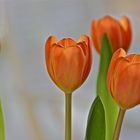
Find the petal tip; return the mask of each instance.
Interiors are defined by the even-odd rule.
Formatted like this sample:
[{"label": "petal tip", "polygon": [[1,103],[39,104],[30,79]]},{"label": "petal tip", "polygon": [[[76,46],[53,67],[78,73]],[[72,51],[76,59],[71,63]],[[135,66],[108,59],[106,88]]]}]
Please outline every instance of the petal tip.
[{"label": "petal tip", "polygon": [[120,48],[117,50],[116,51],[113,55],[114,57],[114,55],[120,57],[125,57],[126,55],[126,51],[122,48]]},{"label": "petal tip", "polygon": [[57,44],[65,48],[65,47],[69,47],[74,46],[76,45],[76,41],[74,39],[70,38],[64,38],[57,43]]},{"label": "petal tip", "polygon": [[78,39],[78,43],[81,42],[85,42],[86,44],[86,45],[90,46],[90,39],[86,34],[82,34],[84,35],[81,35],[79,41]]},{"label": "petal tip", "polygon": [[54,36],[49,36],[46,41],[45,46],[51,46],[57,42],[57,38]]}]

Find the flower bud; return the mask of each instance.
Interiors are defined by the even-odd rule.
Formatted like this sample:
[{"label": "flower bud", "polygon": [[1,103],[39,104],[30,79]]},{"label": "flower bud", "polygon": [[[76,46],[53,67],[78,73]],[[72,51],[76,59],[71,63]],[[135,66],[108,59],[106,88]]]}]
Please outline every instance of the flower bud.
[{"label": "flower bud", "polygon": [[118,49],[113,55],[109,68],[108,73],[107,80],[107,84],[110,92],[115,101],[116,101],[121,108],[126,109],[131,108],[139,104],[140,104],[140,55],[135,54],[127,55],[126,56],[126,52],[122,49]]},{"label": "flower bud", "polygon": [[66,93],[71,93],[76,89],[82,85],[82,84],[86,79],[89,73],[91,68],[92,58],[92,54],[90,46],[90,41],[88,36],[84,35],[82,35],[79,40],[79,41],[76,42],[76,41],[70,38],[65,38],[59,41],[53,36],[50,36],[47,40],[45,46],[45,58],[48,72],[51,78],[55,83],[58,87]]},{"label": "flower bud", "polygon": [[128,17],[124,16],[119,21],[110,16],[106,16],[98,20],[94,20],[92,23],[91,32],[91,34],[95,49],[100,53],[101,47],[101,42],[103,37],[105,33],[107,34],[112,48],[113,53],[114,52],[119,48],[123,48],[127,52],[130,46],[132,36],[131,25]]}]

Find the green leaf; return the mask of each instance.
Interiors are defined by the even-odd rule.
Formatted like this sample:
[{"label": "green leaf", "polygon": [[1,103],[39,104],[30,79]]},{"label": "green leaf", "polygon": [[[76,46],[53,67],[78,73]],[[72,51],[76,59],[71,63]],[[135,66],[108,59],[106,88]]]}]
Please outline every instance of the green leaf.
[{"label": "green leaf", "polygon": [[112,51],[111,46],[108,39],[107,34],[105,34],[102,41],[101,52],[100,62],[99,73],[97,81],[97,94],[100,98],[103,104],[105,110],[105,114],[106,130],[106,136],[105,140],[112,140],[113,135],[117,119],[118,113],[118,107],[117,105],[112,98],[108,90],[106,81],[107,77],[108,68],[111,60],[112,55]]},{"label": "green leaf", "polygon": [[0,102],[0,140],[5,140],[5,134],[4,121],[3,113],[1,101]]},{"label": "green leaf", "polygon": [[86,132],[86,136],[85,140],[105,140],[105,114],[104,110],[103,105],[99,97],[97,96],[92,105],[90,111],[88,119]]}]

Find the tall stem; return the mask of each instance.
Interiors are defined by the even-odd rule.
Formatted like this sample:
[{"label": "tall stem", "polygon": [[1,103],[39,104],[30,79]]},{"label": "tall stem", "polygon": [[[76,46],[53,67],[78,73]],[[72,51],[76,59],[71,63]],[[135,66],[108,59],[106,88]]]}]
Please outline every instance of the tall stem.
[{"label": "tall stem", "polygon": [[72,94],[67,94],[66,92],[65,97],[65,140],[71,140],[71,116],[72,112],[71,114],[72,110],[71,112],[72,108],[71,110],[72,96]]},{"label": "tall stem", "polygon": [[114,133],[113,140],[119,140],[120,133],[123,120],[126,110],[124,110],[120,108],[118,118],[116,125],[116,127]]}]

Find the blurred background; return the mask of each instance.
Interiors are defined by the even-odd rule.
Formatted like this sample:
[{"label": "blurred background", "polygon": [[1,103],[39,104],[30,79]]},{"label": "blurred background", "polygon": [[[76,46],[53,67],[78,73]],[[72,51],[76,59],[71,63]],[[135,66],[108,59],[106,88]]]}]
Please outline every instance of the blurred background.
[{"label": "blurred background", "polygon": [[[132,22],[133,30],[133,37],[132,46],[129,52],[132,53],[140,53],[140,7],[139,9],[140,1],[138,0],[81,0],[0,0],[0,45],[2,48],[0,58],[0,95],[2,99],[6,120],[6,140],[64,140],[64,95],[54,84],[49,77],[45,67],[44,54],[44,45],[46,38],[50,35],[55,35],[60,39],[64,37],[70,37],[78,39],[81,34],[86,34],[90,35],[90,24],[92,20],[108,14],[119,18],[123,15],[129,16]],[[91,73],[86,81],[73,95],[73,140],[84,140],[84,138],[88,113],[92,102],[95,97],[96,91],[96,83],[99,60],[99,56],[93,48],[93,63]],[[126,114],[120,140],[140,140],[140,107],[137,107],[128,111]]]}]

